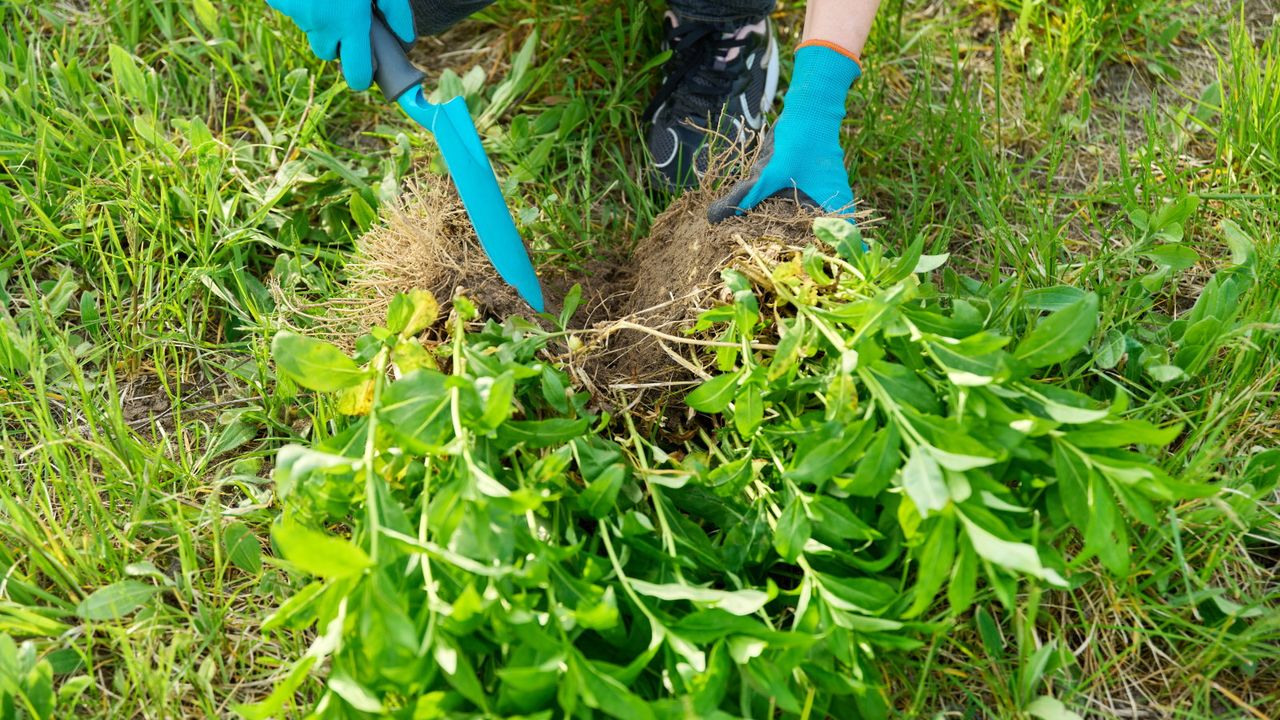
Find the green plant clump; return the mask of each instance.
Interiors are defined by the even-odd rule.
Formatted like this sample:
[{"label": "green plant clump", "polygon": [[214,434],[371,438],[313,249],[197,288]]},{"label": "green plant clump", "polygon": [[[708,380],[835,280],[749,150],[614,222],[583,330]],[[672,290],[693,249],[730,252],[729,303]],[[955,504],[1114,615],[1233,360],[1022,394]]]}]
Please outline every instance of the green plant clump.
[{"label": "green plant clump", "polygon": [[[1098,327],[1099,297],[1067,286],[1026,298],[1010,282],[984,290],[948,271],[937,284],[921,280],[944,264],[947,256],[922,256],[919,243],[892,260],[864,247],[857,230],[843,221],[817,221],[818,244],[773,267],[745,265],[723,273],[734,300],[703,315],[697,331],[717,339],[713,362],[719,372],[686,396],[702,427],[682,445],[647,435],[630,419],[595,415],[564,373],[538,358],[541,348],[566,340],[568,308],[553,333],[516,318],[466,333],[473,311],[464,299],[455,305],[448,342],[428,349],[416,337],[436,319],[436,302],[424,293],[396,298],[386,325],[361,340],[355,360],[316,339],[280,332],[272,347],[279,371],[304,387],[338,394],[339,408],[353,419],[310,448],[291,444],[279,452],[274,477],[284,510],[271,535],[285,564],[314,577],[265,620],[267,632],[316,631],[311,648],[267,700],[238,710],[246,718],[277,717],[309,675],[324,668],[324,687],[314,717],[577,717],[658,718],[887,717],[895,654],[920,647],[987,592],[1013,610],[1019,591],[1069,587],[1093,576],[1080,567],[1092,558],[1117,576],[1129,572],[1128,536],[1134,523],[1156,525],[1160,505],[1214,492],[1210,486],[1175,480],[1132,447],[1165,447],[1181,430],[1129,417],[1126,393],[1074,379]],[[1071,717],[1039,681],[1061,658],[1052,641],[1039,650],[1020,691],[1033,715]]]}]

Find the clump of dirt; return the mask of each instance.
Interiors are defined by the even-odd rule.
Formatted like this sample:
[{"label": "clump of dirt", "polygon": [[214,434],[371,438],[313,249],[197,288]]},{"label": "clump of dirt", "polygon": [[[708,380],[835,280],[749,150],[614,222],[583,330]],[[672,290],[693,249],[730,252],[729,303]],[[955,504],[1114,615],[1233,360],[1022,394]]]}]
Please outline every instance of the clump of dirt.
[{"label": "clump of dirt", "polygon": [[398,203],[391,205],[384,213],[384,223],[373,228],[358,241],[357,257],[348,267],[350,296],[336,302],[330,308],[338,320],[362,334],[374,325],[384,322],[390,301],[398,294],[417,289],[427,290],[443,302],[462,292],[486,314],[498,317],[529,311],[514,289],[505,284],[490,265],[466,213],[452,185],[444,178],[426,177],[413,184]]},{"label": "clump of dirt", "polygon": [[[792,204],[772,203],[747,217],[735,218],[713,225],[706,220],[706,210],[716,194],[706,189],[685,193],[656,219],[649,235],[638,243],[629,257],[621,260],[615,277],[606,279],[606,286],[615,296],[603,321],[581,326],[597,333],[593,342],[589,342],[579,379],[600,389],[622,388],[633,389],[689,380],[702,374],[699,356],[706,354],[706,346],[691,343],[687,333],[701,313],[729,299],[720,273],[747,257],[750,251],[775,261],[789,246],[803,243],[810,236],[813,214]],[[583,288],[596,288],[597,277],[582,278]]]},{"label": "clump of dirt", "polygon": [[[649,390],[679,387],[707,376],[708,340],[687,334],[703,311],[729,300],[720,272],[752,255],[770,265],[809,242],[814,214],[791,203],[769,202],[750,215],[711,225],[705,211],[717,194],[709,186],[683,194],[655,221],[651,232],[626,256],[597,259],[580,274],[547,267],[540,271],[549,312],[559,314],[565,296],[575,283],[583,287],[583,300],[569,324],[580,331],[572,351],[567,342],[551,350],[581,385],[603,397],[623,393],[632,398]],[[447,312],[451,299],[461,294],[473,302],[485,317],[501,320],[514,315],[532,316],[530,308],[499,278],[488,261],[449,180],[430,176],[419,179],[399,204],[387,210],[384,222],[361,238],[356,259],[350,265],[349,296],[328,306],[327,330],[344,346],[384,319],[389,302],[397,294],[418,288],[433,292]],[[443,327],[432,332],[442,337]]]}]

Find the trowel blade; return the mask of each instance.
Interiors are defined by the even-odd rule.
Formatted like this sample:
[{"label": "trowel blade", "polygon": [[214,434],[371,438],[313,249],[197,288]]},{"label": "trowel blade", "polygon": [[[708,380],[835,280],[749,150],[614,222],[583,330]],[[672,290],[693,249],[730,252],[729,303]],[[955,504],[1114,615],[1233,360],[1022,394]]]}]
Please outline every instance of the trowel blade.
[{"label": "trowel blade", "polygon": [[442,104],[430,104],[419,87],[404,94],[399,99],[400,106],[420,124],[434,134],[448,170],[484,250],[501,277],[537,312],[544,312],[544,299],[539,279],[514,223],[489,160],[463,98],[458,97]]}]

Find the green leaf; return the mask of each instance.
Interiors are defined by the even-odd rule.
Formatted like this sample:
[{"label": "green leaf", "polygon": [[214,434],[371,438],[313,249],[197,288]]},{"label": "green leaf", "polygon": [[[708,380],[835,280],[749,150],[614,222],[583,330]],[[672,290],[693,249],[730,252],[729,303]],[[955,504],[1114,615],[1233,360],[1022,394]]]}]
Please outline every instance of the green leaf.
[{"label": "green leaf", "polygon": [[771,382],[780,378],[796,365],[809,338],[809,332],[805,315],[799,315],[784,329],[767,371],[767,379]]},{"label": "green leaf", "polygon": [[613,586],[609,586],[597,597],[583,597],[579,602],[574,612],[574,616],[580,626],[595,630],[605,630],[617,626],[620,618]]},{"label": "green leaf", "polygon": [[938,393],[914,370],[898,363],[881,361],[873,364],[871,368],[872,375],[897,402],[908,405],[926,414],[935,415],[940,414],[941,410]]},{"label": "green leaf", "polygon": [[484,413],[477,422],[477,429],[487,432],[495,429],[509,418],[513,410],[516,384],[514,374],[510,371],[506,371],[495,378],[480,378],[475,382],[484,406]]},{"label": "green leaf", "polygon": [[47,660],[40,660],[27,672],[23,682],[25,688],[22,693],[34,712],[34,716],[40,720],[53,720],[56,699],[53,688],[53,671],[51,663]]},{"label": "green leaf", "polygon": [[357,681],[341,670],[337,670],[330,675],[327,682],[327,687],[355,709],[363,713],[380,714],[386,711],[379,699]]},{"label": "green leaf", "polygon": [[1041,696],[1028,705],[1025,709],[1025,713],[1041,720],[1081,720],[1080,716],[1066,708],[1062,702],[1049,696]]},{"label": "green leaf", "polygon": [[554,418],[553,419],[533,421],[507,421],[497,431],[498,442],[507,447],[521,444],[530,449],[537,449],[562,444],[582,435],[587,431],[591,421],[587,418],[576,419]]},{"label": "green leaf", "polygon": [[333,345],[313,338],[303,336],[283,329],[275,335],[272,342],[272,355],[278,368],[292,380],[302,387],[321,392],[335,392],[358,384],[370,377],[370,373],[362,369],[350,358]]},{"label": "green leaf", "polygon": [[921,517],[927,518],[931,513],[945,509],[951,498],[941,468],[925,445],[913,448],[907,462],[902,471],[902,486],[915,505]]},{"label": "green leaf", "polygon": [[1098,403],[1087,396],[1044,383],[1023,386],[1028,392],[1033,405],[1037,404],[1036,413],[1060,423],[1073,424],[1086,424],[1104,420],[1111,414],[1109,409],[1098,407]]},{"label": "green leaf", "polygon": [[96,334],[101,324],[101,315],[99,310],[97,294],[91,291],[87,291],[82,293],[79,305],[80,319],[82,325],[90,332]]},{"label": "green leaf", "polygon": [[1124,355],[1126,348],[1126,341],[1123,333],[1115,329],[1110,329],[1106,334],[1102,342],[1094,353],[1095,365],[1101,369],[1110,369],[1116,367]]},{"label": "green leaf", "polygon": [[929,608],[938,592],[945,583],[952,569],[956,546],[956,523],[953,516],[947,515],[938,518],[929,530],[924,543],[917,554],[917,576],[914,590],[915,598],[911,608],[904,614],[904,618],[915,617]]},{"label": "green leaf", "polygon": [[255,575],[259,573],[262,567],[261,548],[257,539],[252,533],[247,526],[240,522],[234,521],[226,526],[223,531],[223,542],[230,562],[238,568],[250,574]]},{"label": "green leaf", "polygon": [[[844,259],[852,261],[864,257],[864,242],[857,225],[841,218],[816,218],[813,224],[813,229],[816,237],[829,245],[839,253]],[[913,260],[911,268],[915,264]]]},{"label": "green leaf", "polygon": [[965,612],[971,607],[976,590],[977,574],[977,557],[971,542],[967,539],[958,545],[959,553],[952,574],[951,581],[947,589],[947,594],[951,615],[955,616]]},{"label": "green leaf", "polygon": [[1064,510],[1068,518],[1077,528],[1084,529],[1089,526],[1091,514],[1089,498],[1090,494],[1090,480],[1092,472],[1089,466],[1071,446],[1064,442],[1055,440],[1053,444],[1053,460],[1058,482],[1058,493]]},{"label": "green leaf", "polygon": [[997,351],[978,355],[964,353],[965,347],[961,343],[929,342],[924,345],[938,364],[942,366],[952,384],[963,386],[978,386],[987,385],[998,379],[1004,379],[1008,374],[1005,361],[1005,353]]},{"label": "green leaf", "polygon": [[321,581],[313,581],[300,589],[277,607],[263,622],[259,629],[264,633],[283,628],[300,629],[310,623],[314,617],[314,608],[316,599],[329,587]]},{"label": "green leaf", "polygon": [[846,611],[863,613],[874,616],[883,613],[897,598],[897,592],[889,584],[867,577],[843,577],[827,574],[818,574],[817,577],[823,590],[823,598],[833,606]]},{"label": "green leaf", "polygon": [[1245,267],[1253,267],[1256,262],[1256,249],[1253,241],[1233,220],[1225,219],[1220,224],[1226,241],[1231,250],[1233,264]]},{"label": "green leaf", "polygon": [[744,616],[733,615],[721,609],[700,609],[684,615],[669,628],[687,640],[698,643],[710,643],[732,635],[740,635],[767,640],[771,647],[809,647],[815,642],[815,638],[802,632],[771,630],[757,620]]},{"label": "green leaf", "polygon": [[308,528],[296,523],[285,521],[273,525],[271,535],[283,558],[305,573],[332,580],[359,575],[372,566],[372,561],[364,551],[350,541]]},{"label": "green leaf", "polygon": [[406,376],[416,371],[425,369],[430,370],[437,370],[438,366],[435,359],[424,347],[420,342],[410,339],[406,339],[396,343],[392,351],[392,360],[402,376]]},{"label": "green leaf", "polygon": [[724,269],[721,274],[726,286],[733,292],[734,302],[734,322],[741,334],[745,337],[751,337],[759,320],[759,308],[758,301],[753,292],[748,278],[738,271],[731,269]]},{"label": "green leaf", "polygon": [[1003,540],[980,526],[965,514],[961,512],[960,517],[977,554],[993,564],[1013,571],[1020,572],[1045,581],[1054,586],[1067,587],[1066,581],[1054,570],[1044,567],[1035,548],[1027,544]]},{"label": "green leaf", "polygon": [[1069,307],[1086,296],[1086,292],[1074,286],[1058,285],[1058,286],[1028,290],[1023,295],[1024,304],[1029,310],[1055,312]]},{"label": "green leaf", "polygon": [[739,434],[745,438],[750,437],[763,422],[764,406],[763,391],[759,384],[751,382],[742,386],[736,396],[734,402],[733,422]]},{"label": "green leaf", "polygon": [[958,472],[967,472],[974,469],[990,466],[998,462],[998,458],[948,452],[932,446],[925,446],[928,453],[942,468]]},{"label": "green leaf", "polygon": [[581,699],[586,705],[619,720],[653,720],[654,716],[649,704],[633,693],[614,677],[599,670],[596,664],[588,660],[575,650],[570,656],[568,665],[570,674],[577,682]]},{"label": "green leaf", "polygon": [[116,44],[110,44],[108,50],[109,66],[118,91],[122,94],[140,103],[146,103],[148,99],[148,86],[147,79],[134,56]]},{"label": "green leaf", "polygon": [[1256,485],[1262,490],[1273,488],[1280,479],[1280,449],[1261,450],[1250,457],[1242,477]]},{"label": "green leaf", "polygon": [[84,620],[91,621],[118,620],[134,612],[161,590],[159,587],[132,580],[123,580],[100,588],[85,598],[76,608],[76,615]]},{"label": "green leaf", "polygon": [[884,286],[891,286],[913,274],[920,261],[922,255],[924,240],[923,236],[917,236],[907,247],[901,250],[901,254],[877,280]]},{"label": "green leaf", "polygon": [[1085,347],[1097,326],[1098,318],[1098,297],[1090,293],[1071,305],[1048,316],[1038,323],[1035,328],[1015,349],[1014,356],[1032,368],[1043,367],[1068,360]]},{"label": "green leaf", "polygon": [[720,609],[732,614],[740,616],[752,615],[763,607],[770,600],[766,593],[758,590],[750,589],[735,591],[727,591],[676,584],[655,584],[633,579],[629,583],[635,591],[643,595],[669,601],[685,600],[690,601],[705,609]]},{"label": "green leaf", "polygon": [[686,404],[692,409],[708,413],[719,413],[724,411],[736,395],[736,385],[739,378],[737,373],[730,373],[715,377],[705,382],[686,396]]},{"label": "green leaf", "polygon": [[434,370],[418,370],[392,384],[383,392],[376,412],[381,423],[406,449],[419,454],[429,454],[441,451],[455,438],[455,429],[453,423],[450,378]]},{"label": "green leaf", "polygon": [[281,499],[288,499],[314,475],[330,475],[335,477],[350,474],[353,470],[355,461],[349,457],[315,450],[299,445],[292,444],[282,447],[277,454],[276,465],[271,475]]},{"label": "green leaf", "polygon": [[890,424],[881,428],[857,466],[852,481],[840,485],[842,489],[852,495],[863,497],[873,497],[879,494],[891,481],[901,462],[899,450],[900,438],[896,425]]},{"label": "green leaf", "polygon": [[1241,309],[1240,299],[1252,283],[1252,271],[1246,268],[1232,267],[1216,273],[1204,287],[1192,308],[1185,316],[1185,326],[1190,327],[1207,318],[1215,318],[1225,323],[1234,319]]},{"label": "green leaf", "polygon": [[488,709],[488,697],[477,676],[468,654],[460,651],[449,639],[440,638],[433,647],[434,658],[451,686],[471,702],[483,709]]},{"label": "green leaf", "polygon": [[856,516],[847,504],[828,495],[817,495],[809,500],[805,507],[813,529],[811,534],[825,544],[833,546],[844,540],[860,541],[882,539],[881,533]]},{"label": "green leaf", "polygon": [[1159,245],[1141,253],[1141,255],[1150,259],[1160,266],[1168,269],[1173,272],[1179,272],[1188,268],[1192,267],[1200,261],[1200,256],[1192,248],[1178,244],[1170,244],[1168,245]]},{"label": "green leaf", "polygon": [[1145,371],[1151,378],[1160,383],[1169,383],[1185,379],[1188,377],[1186,372],[1181,368],[1175,365],[1167,364],[1154,364],[1145,367]]},{"label": "green leaf", "polygon": [[1096,554],[1101,562],[1113,576],[1121,578],[1128,576],[1130,564],[1128,534],[1114,497],[1106,480],[1096,473],[1091,473],[1088,496],[1090,516],[1085,534],[1085,554]]},{"label": "green leaf", "polygon": [[620,464],[615,464],[607,467],[579,494],[577,506],[596,519],[602,519],[614,511],[617,498],[627,474],[626,467]]},{"label": "green leaf", "polygon": [[838,435],[822,442],[804,454],[793,468],[786,472],[786,477],[796,483],[820,486],[833,477],[842,473],[860,456],[870,440],[874,429],[862,421],[842,426]]},{"label": "green leaf", "polygon": [[360,232],[367,232],[378,219],[378,214],[371,204],[371,200],[367,199],[365,194],[360,192],[353,192],[350,196],[348,205],[352,219]]},{"label": "green leaf", "polygon": [[799,557],[805,544],[810,538],[811,526],[804,508],[802,499],[797,496],[791,500],[779,518],[773,539],[773,544],[779,555],[789,562],[793,562]]},{"label": "green leaf", "polygon": [[213,5],[210,0],[194,0],[193,5],[197,19],[206,30],[215,34],[218,30],[218,20],[220,13]]},{"label": "green leaf", "polygon": [[567,328],[569,322],[582,302],[582,288],[581,284],[575,284],[564,297],[562,308],[558,318],[559,322],[559,327],[563,329]]},{"label": "green leaf", "polygon": [[245,720],[273,720],[281,716],[285,704],[293,700],[298,687],[310,677],[310,669],[321,659],[315,655],[305,655],[291,668],[287,676],[274,687],[266,699],[254,704],[240,704],[232,706],[233,711]]},{"label": "green leaf", "polygon": [[949,252],[937,255],[932,255],[924,254],[919,257],[913,270],[914,274],[925,274],[933,271],[941,267],[951,258]]},{"label": "green leaf", "polygon": [[1187,195],[1176,201],[1166,203],[1149,218],[1149,230],[1157,235],[1179,242],[1184,236],[1183,226],[1195,211],[1199,204],[1199,197],[1192,195]]},{"label": "green leaf", "polygon": [[1113,422],[1101,422],[1082,425],[1070,430],[1065,436],[1068,441],[1080,448],[1116,448],[1139,444],[1163,447],[1171,443],[1182,433],[1183,425],[1179,423],[1161,427],[1143,420],[1125,420]]}]

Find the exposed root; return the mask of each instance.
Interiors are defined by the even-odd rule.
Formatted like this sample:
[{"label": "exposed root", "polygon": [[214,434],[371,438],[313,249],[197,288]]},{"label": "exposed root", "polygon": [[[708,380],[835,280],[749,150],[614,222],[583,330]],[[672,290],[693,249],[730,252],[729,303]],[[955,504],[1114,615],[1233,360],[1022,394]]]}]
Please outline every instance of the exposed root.
[{"label": "exposed root", "polygon": [[[706,218],[707,208],[721,193],[736,169],[752,162],[752,154],[723,153],[714,158],[701,187],[685,193],[655,220],[649,236],[639,241],[626,258],[597,260],[576,276],[545,267],[541,273],[549,312],[558,314],[570,287],[581,285],[583,299],[570,321],[579,342],[571,349],[568,342],[547,348],[550,356],[603,405],[615,407],[633,406],[641,397],[648,408],[663,404],[669,396],[710,375],[710,350],[728,345],[711,336],[694,336],[692,331],[700,314],[732,300],[721,273],[732,266],[767,287],[769,268],[803,248],[812,240],[812,222],[819,214],[782,200],[768,201],[746,217],[736,217],[712,226]],[[514,290],[503,283],[488,261],[451,183],[440,176],[422,175],[384,214],[384,221],[359,240],[356,256],[348,266],[348,295],[319,306],[308,305],[273,287],[282,310],[313,334],[320,334],[350,349],[355,339],[383,320],[392,297],[416,289],[429,290],[446,307],[459,292],[475,303],[485,319],[533,315]],[[763,337],[754,349],[768,350],[774,347]],[[428,334],[442,335],[442,327]]]}]

